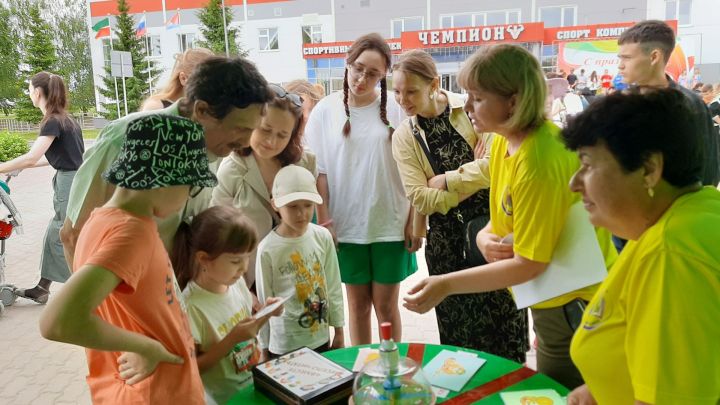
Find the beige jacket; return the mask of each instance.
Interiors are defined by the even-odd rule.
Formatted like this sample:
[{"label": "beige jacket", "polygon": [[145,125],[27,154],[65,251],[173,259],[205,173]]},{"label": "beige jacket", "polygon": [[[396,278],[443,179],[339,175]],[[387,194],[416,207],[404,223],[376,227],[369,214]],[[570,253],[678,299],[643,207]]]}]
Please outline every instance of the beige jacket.
[{"label": "beige jacket", "polygon": [[[273,212],[270,204],[271,196],[266,187],[255,159],[253,155],[243,156],[233,152],[221,163],[217,173],[218,185],[214,188],[210,205],[225,205],[237,207],[255,224],[258,235],[258,241],[262,240],[273,228]],[[306,149],[297,165],[306,168],[317,177],[316,156]],[[255,254],[253,253],[245,278],[249,286],[255,281]]]},{"label": "beige jacket", "polygon": [[416,211],[413,226],[413,236],[418,237],[426,237],[427,215],[435,213],[445,214],[452,208],[458,205],[462,194],[473,194],[482,188],[486,188],[490,186],[489,165],[489,153],[493,134],[477,134],[474,130],[470,121],[463,109],[464,101],[461,95],[441,90],[447,98],[450,105],[450,123],[465,139],[473,149],[480,138],[485,142],[486,155],[482,158],[466,164],[456,170],[445,173],[448,187],[447,191],[427,187],[427,180],[441,173],[434,173],[426,156],[413,134],[411,125],[415,125],[421,137],[425,142],[425,135],[423,130],[417,123],[416,117],[407,118],[395,131],[392,140],[393,155],[397,163],[407,196]]}]

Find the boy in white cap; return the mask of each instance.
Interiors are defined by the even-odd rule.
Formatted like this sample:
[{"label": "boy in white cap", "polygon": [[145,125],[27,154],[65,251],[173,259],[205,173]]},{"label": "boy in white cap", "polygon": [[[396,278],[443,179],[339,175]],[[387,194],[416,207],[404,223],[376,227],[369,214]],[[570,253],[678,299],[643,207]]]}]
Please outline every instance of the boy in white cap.
[{"label": "boy in white cap", "polygon": [[[262,361],[281,355],[305,346],[320,352],[344,347],[344,337],[343,333],[344,317],[343,299],[337,255],[331,234],[326,228],[310,223],[317,203],[321,205],[323,201],[317,190],[314,176],[307,169],[294,165],[288,165],[280,170],[275,177],[272,190],[272,206],[281,216],[281,223],[259,243],[256,270],[256,282],[258,297],[262,303],[266,297],[291,297],[285,304],[285,310],[282,316],[272,318],[259,334],[259,345],[262,350]],[[331,343],[329,329],[331,325],[334,329],[334,336]]]}]

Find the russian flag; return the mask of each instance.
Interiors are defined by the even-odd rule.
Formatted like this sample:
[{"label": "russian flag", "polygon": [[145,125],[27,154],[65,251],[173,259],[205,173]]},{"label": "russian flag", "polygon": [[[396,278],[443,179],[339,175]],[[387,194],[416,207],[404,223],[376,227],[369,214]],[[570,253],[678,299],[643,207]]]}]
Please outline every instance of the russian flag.
[{"label": "russian flag", "polygon": [[146,26],[146,18],[147,17],[143,16],[142,20],[139,22],[136,28],[136,38],[140,38],[146,35],[147,31]]},{"label": "russian flag", "polygon": [[178,12],[166,22],[166,30],[174,29],[180,27],[180,19],[179,10]]}]

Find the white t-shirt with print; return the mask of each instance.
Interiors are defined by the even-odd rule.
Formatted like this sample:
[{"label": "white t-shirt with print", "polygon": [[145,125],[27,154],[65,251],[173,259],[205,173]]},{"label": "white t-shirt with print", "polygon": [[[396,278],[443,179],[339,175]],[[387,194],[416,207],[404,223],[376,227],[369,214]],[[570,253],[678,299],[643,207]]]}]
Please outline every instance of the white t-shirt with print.
[{"label": "white t-shirt with print", "polygon": [[280,236],[274,229],[259,243],[256,270],[256,283],[258,298],[263,303],[268,297],[292,297],[284,303],[284,311],[281,317],[272,317],[259,334],[259,346],[276,354],[283,354],[305,346],[314,349],[329,342],[329,327],[344,327],[344,306],[337,255],[331,234],[326,228],[310,223],[304,235],[296,238],[287,238]]},{"label": "white t-shirt with print", "polygon": [[[225,294],[217,294],[204,289],[191,280],[183,291],[184,300],[187,306],[192,335],[201,352],[206,352],[213,345],[220,341],[241,321],[251,315],[252,297],[242,278],[237,283],[230,287]],[[236,344],[232,351],[225,356],[214,366],[200,374],[206,391],[218,404],[224,404],[240,389],[252,383],[252,376],[251,369],[259,361],[259,353],[255,339]]]},{"label": "white t-shirt with print", "polygon": [[[306,125],[304,137],[310,149],[316,154],[319,173],[327,175],[329,190],[329,210],[339,242],[363,244],[404,240],[404,229],[410,206],[405,194],[396,163],[392,155],[392,147],[387,127],[380,119],[380,97],[370,104],[362,107],[350,107],[351,125],[352,130],[348,137],[343,136],[342,129],[346,121],[342,92],[336,92],[322,99],[313,110]],[[389,122],[395,129],[405,117],[392,95],[388,94],[386,111]]]}]

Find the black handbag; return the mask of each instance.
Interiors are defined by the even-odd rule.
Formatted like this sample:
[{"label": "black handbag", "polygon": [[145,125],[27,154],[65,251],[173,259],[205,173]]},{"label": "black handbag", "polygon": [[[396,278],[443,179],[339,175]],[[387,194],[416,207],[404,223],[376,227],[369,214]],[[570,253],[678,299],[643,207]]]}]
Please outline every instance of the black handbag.
[{"label": "black handbag", "polygon": [[[486,226],[490,219],[489,215],[481,215],[466,221],[458,211],[456,217],[464,226],[464,238],[463,255],[466,266],[473,267],[487,264],[487,262],[477,246],[476,239],[477,233]],[[411,119],[409,123],[414,137],[423,151],[430,165],[432,170],[435,175],[444,173],[439,166],[430,153],[427,145],[414,124]]]}]

